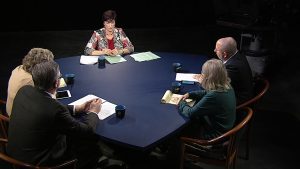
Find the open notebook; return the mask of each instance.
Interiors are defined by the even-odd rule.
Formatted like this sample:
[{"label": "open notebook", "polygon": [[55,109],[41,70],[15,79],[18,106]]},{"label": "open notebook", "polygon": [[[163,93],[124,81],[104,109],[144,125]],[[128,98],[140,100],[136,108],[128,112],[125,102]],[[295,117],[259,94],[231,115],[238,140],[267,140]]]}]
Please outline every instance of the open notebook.
[{"label": "open notebook", "polygon": [[[179,94],[172,93],[170,90],[167,90],[163,96],[161,100],[161,103],[168,104],[178,105],[178,104],[181,99],[183,95]],[[186,99],[185,101],[187,102],[190,107],[192,107],[195,103],[196,102],[191,99]]]}]

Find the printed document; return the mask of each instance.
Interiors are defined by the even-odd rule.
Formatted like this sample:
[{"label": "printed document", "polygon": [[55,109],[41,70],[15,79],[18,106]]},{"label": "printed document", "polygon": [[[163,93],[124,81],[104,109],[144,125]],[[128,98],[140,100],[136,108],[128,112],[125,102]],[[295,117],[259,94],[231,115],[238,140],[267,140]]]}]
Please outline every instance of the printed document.
[{"label": "printed document", "polygon": [[93,99],[100,98],[102,101],[101,109],[99,113],[98,114],[99,119],[102,120],[103,120],[111,115],[115,113],[115,109],[116,105],[112,103],[108,102],[108,101],[94,95],[88,95],[80,99],[69,104],[70,105],[79,105],[85,103],[87,101],[89,101]]}]

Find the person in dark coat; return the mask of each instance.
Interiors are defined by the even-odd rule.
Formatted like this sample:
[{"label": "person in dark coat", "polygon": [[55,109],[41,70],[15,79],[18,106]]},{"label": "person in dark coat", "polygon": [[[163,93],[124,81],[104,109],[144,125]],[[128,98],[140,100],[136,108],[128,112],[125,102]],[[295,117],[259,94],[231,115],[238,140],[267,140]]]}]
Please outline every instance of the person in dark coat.
[{"label": "person in dark coat", "polygon": [[252,98],[253,94],[253,80],[252,76],[251,69],[248,62],[246,56],[241,53],[237,50],[237,44],[234,38],[230,37],[220,38],[216,43],[216,45],[214,51],[218,57],[218,58],[222,60],[227,70],[229,76],[231,80],[231,84],[234,89],[237,100],[237,105],[238,105]]},{"label": "person in dark coat", "polygon": [[[95,99],[87,102],[81,105],[71,106],[65,106],[56,100],[55,95],[59,85],[61,75],[58,64],[53,61],[38,63],[32,70],[32,75],[34,86],[27,85],[20,88],[15,97],[9,124],[7,152],[11,157],[34,165],[49,166],[55,165],[74,158],[78,159],[77,167],[82,169],[91,168],[96,168],[98,160],[102,154],[97,145],[97,136],[95,130],[99,119],[97,114],[101,108],[101,99]],[[67,138],[75,138],[79,140],[90,140],[83,144],[75,150],[72,146],[68,144]],[[81,122],[72,117],[78,113],[85,113],[86,118]]]}]

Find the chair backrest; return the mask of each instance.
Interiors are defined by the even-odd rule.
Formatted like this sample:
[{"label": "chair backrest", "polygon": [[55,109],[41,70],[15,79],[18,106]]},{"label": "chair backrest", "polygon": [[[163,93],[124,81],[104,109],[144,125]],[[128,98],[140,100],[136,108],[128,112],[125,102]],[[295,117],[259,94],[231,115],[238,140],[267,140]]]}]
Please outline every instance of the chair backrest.
[{"label": "chair backrest", "polygon": [[[235,127],[228,132],[229,139],[227,151],[227,160],[228,160],[235,158],[236,158],[238,151],[239,146],[242,138],[248,126],[253,115],[253,110],[249,107],[243,107],[238,109],[237,108],[236,117],[236,122]],[[226,135],[226,134],[227,133],[223,134]],[[231,161],[227,161],[229,162]]]},{"label": "chair backrest", "polygon": [[[7,139],[8,137],[8,132],[9,118],[1,114],[0,115],[0,138]],[[5,152],[6,146],[7,145],[0,144],[0,150],[1,152]]]},{"label": "chair backrest", "polygon": [[[254,97],[247,101],[237,106],[237,110],[243,107],[247,106],[252,108],[255,113],[256,110],[256,103],[264,96],[268,89],[269,89],[270,85],[268,80],[262,77],[257,77],[254,81]],[[250,132],[251,124],[253,120],[251,120],[248,125],[248,126],[247,130],[245,134],[246,138],[245,151],[245,156],[241,156],[242,158],[247,160],[249,159],[250,151]]]},{"label": "chair backrest", "polygon": [[[23,162],[19,160],[13,158],[9,156],[4,152],[0,152],[0,159],[6,162],[10,165],[15,169],[76,169],[77,159],[70,160],[58,165],[50,167],[41,166],[37,166]],[[7,139],[0,138],[0,142],[2,146],[3,144],[5,147],[8,141]]]},{"label": "chair backrest", "polygon": [[[0,138],[2,138],[7,139],[8,137],[8,130],[9,122],[9,118],[6,113],[5,108],[6,110],[6,102],[0,99],[0,106],[1,104],[0,111]],[[0,150],[1,152],[5,152],[6,146],[5,146],[2,144],[0,144]]]},{"label": "chair backrest", "polygon": [[258,77],[258,78],[254,80],[254,97],[247,101],[239,105],[237,105],[237,109],[247,106],[248,106],[252,107],[257,101],[263,97],[269,88],[270,86],[270,84],[268,80],[262,77]]},{"label": "chair backrest", "polygon": [[0,137],[7,139],[8,138],[8,134],[7,131],[8,133],[9,118],[6,116],[2,114],[0,114]]},{"label": "chair backrest", "polygon": [[0,114],[7,115],[6,110],[6,101],[0,99]]},{"label": "chair backrest", "polygon": [[[182,169],[183,167],[184,160],[187,159],[194,161],[201,162],[214,165],[222,165],[228,168],[235,166],[235,163],[238,151],[239,144],[242,136],[248,123],[252,117],[253,113],[252,109],[248,107],[244,107],[237,110],[237,117],[235,126],[227,132],[217,137],[210,140],[205,140],[183,137],[181,137],[182,144],[181,168]],[[211,146],[212,147],[203,153],[203,149],[200,154],[194,152],[200,149],[193,149],[198,146],[199,147],[207,147]],[[225,153],[222,151],[218,151],[212,152],[214,146],[221,145],[226,149]],[[220,158],[220,153],[225,154],[224,158]],[[189,151],[192,147],[193,150]],[[214,158],[213,156],[218,157],[218,158]],[[215,155],[212,154],[215,153]],[[209,154],[209,156],[206,155]]]}]

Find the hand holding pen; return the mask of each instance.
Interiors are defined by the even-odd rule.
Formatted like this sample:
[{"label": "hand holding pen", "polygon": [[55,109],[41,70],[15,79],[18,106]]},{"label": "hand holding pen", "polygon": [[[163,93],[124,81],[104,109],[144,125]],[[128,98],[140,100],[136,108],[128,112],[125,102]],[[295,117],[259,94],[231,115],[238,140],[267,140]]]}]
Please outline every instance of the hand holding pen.
[{"label": "hand holding pen", "polygon": [[86,112],[93,112],[98,114],[100,112],[101,108],[102,100],[99,98],[95,98],[97,99],[93,99],[87,102],[88,105],[90,105],[85,108],[87,108]]}]

